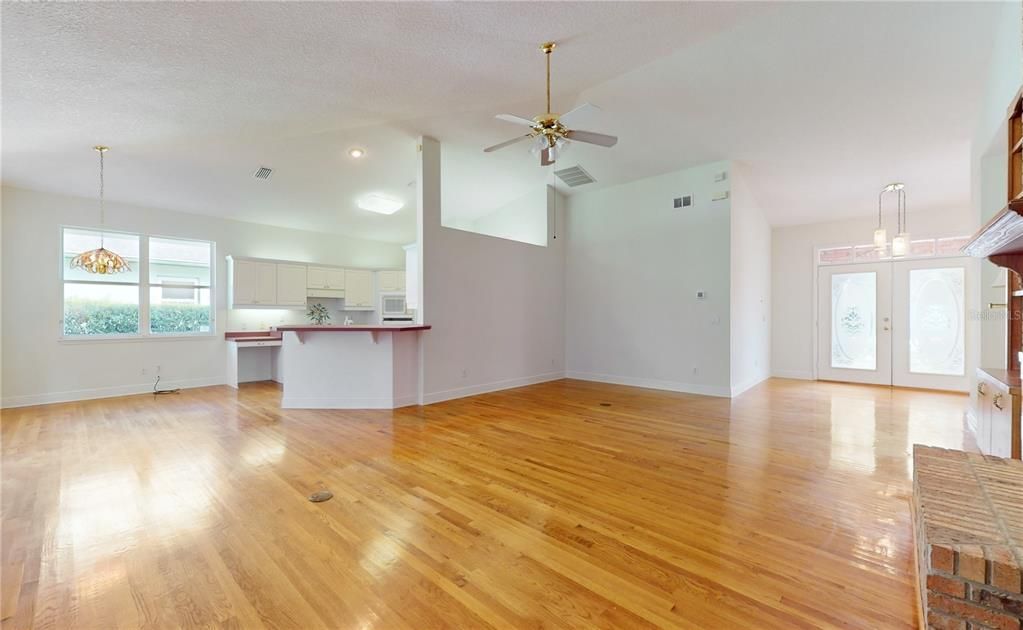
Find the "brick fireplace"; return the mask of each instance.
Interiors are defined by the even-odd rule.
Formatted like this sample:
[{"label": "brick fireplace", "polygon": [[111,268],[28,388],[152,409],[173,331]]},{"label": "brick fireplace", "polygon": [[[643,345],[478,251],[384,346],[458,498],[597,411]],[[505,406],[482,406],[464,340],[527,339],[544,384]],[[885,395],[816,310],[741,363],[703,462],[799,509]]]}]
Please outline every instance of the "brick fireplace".
[{"label": "brick fireplace", "polygon": [[1023,462],[978,454],[916,445],[914,449],[914,481],[913,510],[922,611],[925,627],[934,629],[979,630],[983,629],[1020,630],[1023,615]]}]

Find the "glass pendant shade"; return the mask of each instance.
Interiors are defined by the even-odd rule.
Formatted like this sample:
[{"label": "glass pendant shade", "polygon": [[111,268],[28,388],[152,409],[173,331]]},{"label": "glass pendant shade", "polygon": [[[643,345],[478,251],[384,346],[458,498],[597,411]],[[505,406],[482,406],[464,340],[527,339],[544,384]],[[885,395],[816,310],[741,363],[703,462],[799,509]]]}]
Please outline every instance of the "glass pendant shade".
[{"label": "glass pendant shade", "polygon": [[879,228],[874,231],[873,243],[876,250],[882,251],[886,248],[887,244],[887,233],[885,228]]},{"label": "glass pendant shade", "polygon": [[[100,248],[84,252],[72,258],[69,264],[71,269],[81,268],[88,273],[104,275],[126,272],[132,270],[124,258],[112,251],[105,249],[101,231]],[[99,176],[100,226],[102,227],[105,223],[104,172],[104,153],[110,149],[105,146],[97,146],[93,148],[99,154],[100,162]]]},{"label": "glass pendant shade", "polygon": [[907,255],[909,251],[909,233],[904,232],[897,235],[892,242],[892,253],[893,257],[902,257]]},{"label": "glass pendant shade", "polygon": [[130,271],[130,265],[119,255],[103,247],[85,252],[73,257],[69,265],[71,269],[82,268],[88,273],[101,274],[112,274]]}]

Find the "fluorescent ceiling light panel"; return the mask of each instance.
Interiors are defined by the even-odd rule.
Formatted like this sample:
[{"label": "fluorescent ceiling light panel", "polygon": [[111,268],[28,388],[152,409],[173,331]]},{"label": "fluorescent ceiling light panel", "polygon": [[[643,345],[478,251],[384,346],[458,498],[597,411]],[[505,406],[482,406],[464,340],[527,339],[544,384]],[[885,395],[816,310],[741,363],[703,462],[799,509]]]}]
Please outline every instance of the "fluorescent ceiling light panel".
[{"label": "fluorescent ceiling light panel", "polygon": [[393,214],[403,207],[404,203],[400,200],[381,195],[376,193],[372,193],[358,200],[357,204],[359,208],[368,211],[388,215]]}]

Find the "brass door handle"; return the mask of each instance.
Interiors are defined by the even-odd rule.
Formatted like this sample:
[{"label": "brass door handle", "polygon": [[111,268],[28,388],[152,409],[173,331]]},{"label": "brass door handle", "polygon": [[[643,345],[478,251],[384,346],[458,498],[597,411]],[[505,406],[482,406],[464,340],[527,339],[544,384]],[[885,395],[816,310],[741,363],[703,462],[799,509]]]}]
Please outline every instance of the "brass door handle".
[{"label": "brass door handle", "polygon": [[977,384],[977,391],[980,396],[986,395],[985,383],[982,382]]},{"label": "brass door handle", "polygon": [[1002,410],[1004,409],[1000,402],[1003,396],[1002,392],[995,395],[992,403],[997,409]]},{"label": "brass door handle", "polygon": [[988,306],[989,310],[1003,309],[1007,308],[1008,305],[1005,303],[988,303]]}]

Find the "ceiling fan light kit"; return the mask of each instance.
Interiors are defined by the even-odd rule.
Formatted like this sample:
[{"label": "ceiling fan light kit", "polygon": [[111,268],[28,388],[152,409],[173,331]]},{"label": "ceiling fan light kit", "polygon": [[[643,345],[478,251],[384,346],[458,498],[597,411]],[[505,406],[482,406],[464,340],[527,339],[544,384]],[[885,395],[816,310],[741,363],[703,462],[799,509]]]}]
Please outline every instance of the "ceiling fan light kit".
[{"label": "ceiling fan light kit", "polygon": [[496,118],[511,123],[531,127],[530,132],[507,141],[485,148],[483,152],[492,152],[527,139],[533,139],[531,151],[540,154],[540,166],[547,166],[555,163],[557,158],[569,144],[570,140],[607,147],[615,146],[618,137],[593,132],[574,130],[570,128],[571,122],[583,113],[597,108],[589,104],[585,103],[563,115],[551,111],[550,84],[550,57],[556,46],[556,42],[545,42],[539,46],[545,56],[546,68],[546,112],[530,119],[510,114],[498,114]]}]

